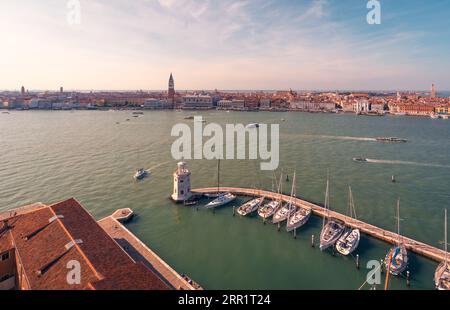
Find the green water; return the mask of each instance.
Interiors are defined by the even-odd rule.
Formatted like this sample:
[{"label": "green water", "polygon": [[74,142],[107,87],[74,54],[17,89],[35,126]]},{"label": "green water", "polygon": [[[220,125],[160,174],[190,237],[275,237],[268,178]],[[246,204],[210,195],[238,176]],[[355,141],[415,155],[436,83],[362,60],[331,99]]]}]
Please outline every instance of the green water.
[{"label": "green water", "polygon": [[[173,124],[181,122],[193,123],[183,119],[189,112],[146,112],[142,118],[132,118],[130,112],[77,111],[73,112],[32,112],[0,113],[0,211],[39,201],[49,203],[75,196],[98,220],[119,208],[130,207],[140,216],[128,227],[180,273],[186,273],[209,289],[358,289],[365,280],[367,269],[356,270],[354,258],[343,258],[311,248],[311,235],[320,235],[321,219],[314,218],[298,232],[297,239],[271,225],[264,225],[257,217],[247,218],[232,217],[232,207],[222,208],[215,213],[174,205],[168,198],[172,190],[172,175],[177,161],[171,159],[170,149],[173,139],[169,136]],[[438,247],[443,237],[443,209],[449,205],[450,163],[450,121],[400,117],[357,117],[353,115],[286,113],[229,113],[212,111],[201,113],[210,123],[279,123],[281,135],[280,148],[281,168],[291,173],[297,171],[297,195],[312,201],[323,202],[327,170],[331,180],[331,206],[335,211],[346,212],[348,184],[352,186],[359,219],[390,230],[395,230],[394,212],[397,198],[402,198],[402,231],[405,235]],[[259,172],[259,161],[223,161],[221,167],[222,185],[244,187],[261,186],[267,189],[272,187],[272,172]],[[435,263],[411,254],[412,289],[432,289]],[[187,161],[191,170],[193,187],[216,186],[216,161]],[[363,268],[368,260],[383,258],[389,247],[384,243],[363,235],[359,251]],[[411,140],[406,144],[384,144],[350,137],[372,137],[397,136]],[[132,177],[135,170],[140,167],[151,168],[153,175],[142,182],[135,182]],[[351,158],[360,156],[381,161],[367,164],[354,163]],[[392,288],[407,289],[405,279],[397,278],[392,281]],[[397,176],[398,183],[391,184],[392,174]],[[285,183],[285,191],[289,192],[290,184]]]}]

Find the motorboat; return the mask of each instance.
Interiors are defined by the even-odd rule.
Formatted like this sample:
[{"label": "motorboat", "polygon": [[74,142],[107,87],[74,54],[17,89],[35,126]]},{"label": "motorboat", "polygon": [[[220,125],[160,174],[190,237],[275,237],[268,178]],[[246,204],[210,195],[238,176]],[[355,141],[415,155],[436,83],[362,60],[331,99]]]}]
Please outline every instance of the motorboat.
[{"label": "motorboat", "polygon": [[408,140],[400,138],[394,137],[379,137],[375,139],[379,142],[394,143],[404,143],[408,142]]},{"label": "motorboat", "polygon": [[326,213],[323,219],[323,226],[320,237],[320,250],[323,251],[332,246],[337,242],[343,233],[345,229],[344,223],[339,220],[330,217],[329,191],[329,180],[327,177],[327,183],[325,197],[325,207]]},{"label": "motorboat", "polygon": [[293,214],[293,215],[289,217],[286,228],[287,232],[290,232],[299,228],[306,224],[307,222],[310,218],[312,213],[312,209],[311,208],[307,208],[299,207]]},{"label": "motorboat", "polygon": [[140,169],[135,173],[134,178],[137,180],[141,180],[145,178],[148,174],[148,171],[144,169]]},{"label": "motorboat", "polygon": [[400,200],[398,200],[397,207],[397,231],[398,239],[395,246],[390,249],[386,256],[385,261],[385,265],[387,269],[392,275],[397,276],[403,273],[407,269],[408,265],[408,253],[406,247],[403,242],[402,237],[400,234]]},{"label": "motorboat", "polygon": [[440,290],[450,290],[450,266],[448,262],[448,255],[447,248],[448,244],[447,239],[448,239],[447,234],[447,210],[445,210],[445,217],[444,215],[445,223],[444,227],[445,225],[444,232],[445,230],[444,244],[444,248],[445,256],[444,260],[437,268],[435,274],[435,284],[437,289]]},{"label": "motorboat", "polygon": [[258,210],[258,209],[264,201],[265,197],[261,197],[252,200],[242,205],[237,209],[237,213],[242,216],[247,216]]},{"label": "motorboat", "polygon": [[345,256],[347,256],[351,254],[355,251],[359,244],[361,235],[359,229],[346,229],[342,236],[339,239],[336,244],[336,250],[341,254]]},{"label": "motorboat", "polygon": [[361,162],[364,163],[369,161],[365,158],[357,157],[359,158],[353,158],[353,161],[357,162]]},{"label": "motorboat", "polygon": [[252,123],[254,124],[249,124],[245,127],[248,129],[254,128],[258,128],[261,126],[257,123]]},{"label": "motorboat", "polygon": [[209,209],[213,209],[218,207],[223,206],[230,203],[236,199],[236,196],[231,193],[225,193],[225,194],[220,196],[216,199],[206,205],[206,208]]}]

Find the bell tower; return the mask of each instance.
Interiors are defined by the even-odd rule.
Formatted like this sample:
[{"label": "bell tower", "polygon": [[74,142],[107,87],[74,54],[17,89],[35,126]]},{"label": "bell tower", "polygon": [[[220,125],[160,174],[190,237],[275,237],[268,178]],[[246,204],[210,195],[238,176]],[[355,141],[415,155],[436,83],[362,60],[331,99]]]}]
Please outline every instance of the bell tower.
[{"label": "bell tower", "polygon": [[173,174],[174,182],[174,188],[172,198],[175,202],[183,202],[190,199],[192,197],[190,181],[190,176],[191,174],[187,167],[185,162],[179,162],[177,169]]}]

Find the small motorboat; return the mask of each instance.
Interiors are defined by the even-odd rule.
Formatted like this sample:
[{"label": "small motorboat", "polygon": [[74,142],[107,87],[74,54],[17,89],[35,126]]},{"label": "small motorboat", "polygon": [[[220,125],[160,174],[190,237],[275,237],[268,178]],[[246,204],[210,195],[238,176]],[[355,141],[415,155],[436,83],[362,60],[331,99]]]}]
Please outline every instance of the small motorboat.
[{"label": "small motorboat", "polygon": [[145,178],[148,174],[148,171],[144,169],[140,169],[135,173],[134,178],[137,180],[141,180]]},{"label": "small motorboat", "polygon": [[290,232],[301,227],[306,224],[309,219],[310,218],[312,213],[312,209],[311,208],[307,208],[299,207],[293,215],[288,218],[288,220],[286,228],[287,232]]},{"label": "small motorboat", "polygon": [[206,208],[209,209],[213,209],[218,207],[223,206],[235,200],[236,198],[236,196],[230,193],[226,193],[226,194],[220,196],[216,199],[206,205]]},{"label": "small motorboat", "polygon": [[369,161],[365,158],[357,157],[359,158],[353,158],[353,161],[357,162],[361,162],[364,163]]},{"label": "small motorboat", "polygon": [[379,142],[390,143],[404,143],[408,142],[408,140],[400,138],[394,137],[379,137],[375,139]]},{"label": "small motorboat", "polygon": [[336,244],[336,250],[341,254],[345,256],[347,256],[351,254],[355,251],[359,244],[360,240],[360,233],[359,229],[353,229],[355,230],[347,229],[339,239]]},{"label": "small motorboat", "polygon": [[237,209],[237,213],[242,216],[247,216],[251,214],[257,210],[261,205],[264,201],[265,197],[259,197],[261,198],[257,198],[250,201],[241,206]]},{"label": "small motorboat", "polygon": [[253,124],[249,124],[245,127],[248,129],[254,128],[258,128],[261,126],[257,123],[251,123]]},{"label": "small motorboat", "polygon": [[277,211],[281,205],[281,202],[278,200],[274,200],[263,206],[258,209],[258,214],[261,218],[266,219],[267,219],[273,216]]},{"label": "small motorboat", "polygon": [[184,118],[186,120],[194,120],[195,117],[193,116],[189,116]]}]

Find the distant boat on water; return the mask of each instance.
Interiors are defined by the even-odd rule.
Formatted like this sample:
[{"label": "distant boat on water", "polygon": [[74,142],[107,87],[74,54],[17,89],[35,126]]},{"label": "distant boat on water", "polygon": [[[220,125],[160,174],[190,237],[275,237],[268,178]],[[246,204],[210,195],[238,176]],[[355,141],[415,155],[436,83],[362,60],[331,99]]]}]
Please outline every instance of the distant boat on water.
[{"label": "distant boat on water", "polygon": [[408,142],[408,140],[400,138],[394,137],[379,137],[375,139],[379,142],[395,143],[399,143],[403,142],[404,143]]}]

